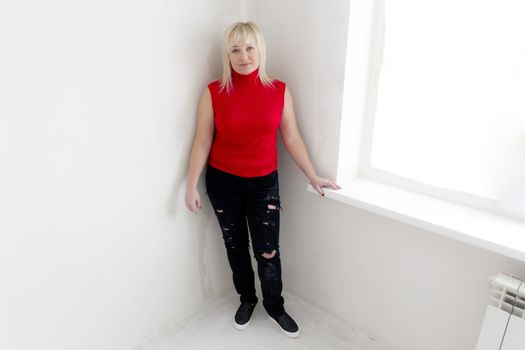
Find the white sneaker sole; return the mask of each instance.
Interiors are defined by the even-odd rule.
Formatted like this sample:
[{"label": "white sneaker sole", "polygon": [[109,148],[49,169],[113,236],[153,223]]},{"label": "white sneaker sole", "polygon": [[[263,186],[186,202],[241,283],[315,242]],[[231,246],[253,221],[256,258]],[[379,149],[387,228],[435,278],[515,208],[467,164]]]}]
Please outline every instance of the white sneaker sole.
[{"label": "white sneaker sole", "polygon": [[267,315],[269,319],[277,325],[285,335],[293,339],[297,338],[298,337],[300,333],[299,330],[295,332],[289,332],[285,330],[279,325],[277,321],[272,318],[271,316]]},{"label": "white sneaker sole", "polygon": [[236,329],[241,330],[243,330],[249,325],[250,321],[249,321],[246,323],[242,325],[238,324],[234,321],[234,325]]}]

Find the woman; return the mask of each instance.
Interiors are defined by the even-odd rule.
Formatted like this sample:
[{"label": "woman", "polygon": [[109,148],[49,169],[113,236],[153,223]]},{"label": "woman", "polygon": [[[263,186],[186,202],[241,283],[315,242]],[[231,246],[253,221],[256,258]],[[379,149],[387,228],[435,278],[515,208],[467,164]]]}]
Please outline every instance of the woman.
[{"label": "woman", "polygon": [[254,273],[252,269],[249,248],[248,226],[257,263],[263,298],[263,305],[270,319],[276,323],[286,335],[294,338],[299,335],[298,325],[285,311],[282,289],[279,237],[280,204],[277,167],[277,144],[276,135],[279,128],[286,149],[307,177],[313,187],[324,197],[323,187],[340,188],[334,181],[317,176],[296,124],[291,93],[284,83],[267,75],[265,69],[265,45],[262,35],[254,23],[236,22],[226,30],[223,42],[223,78],[210,83],[204,90],[200,99],[197,115],[197,127],[189,164],[185,202],[188,209],[197,215],[202,206],[197,184],[201,173],[207,162],[206,183],[207,191],[220,225],[233,275],[233,282],[241,303],[234,317],[234,323],[237,329],[244,329],[248,324],[257,301]]}]

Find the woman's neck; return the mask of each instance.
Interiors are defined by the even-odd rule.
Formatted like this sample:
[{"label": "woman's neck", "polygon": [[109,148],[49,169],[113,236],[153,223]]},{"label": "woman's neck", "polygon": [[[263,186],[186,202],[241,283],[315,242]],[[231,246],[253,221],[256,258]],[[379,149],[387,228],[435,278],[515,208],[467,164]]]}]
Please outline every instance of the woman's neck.
[{"label": "woman's neck", "polygon": [[237,82],[256,82],[258,78],[258,72],[259,72],[258,68],[256,69],[250,73],[246,74],[241,74],[237,72],[233,69],[231,69],[232,81]]}]

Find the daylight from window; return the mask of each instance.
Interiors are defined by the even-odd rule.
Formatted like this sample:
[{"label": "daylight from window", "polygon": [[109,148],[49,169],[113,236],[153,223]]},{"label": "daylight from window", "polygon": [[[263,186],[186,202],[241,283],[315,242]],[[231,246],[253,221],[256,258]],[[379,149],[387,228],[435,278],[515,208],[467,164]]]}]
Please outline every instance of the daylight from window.
[{"label": "daylight from window", "polygon": [[515,195],[525,187],[525,22],[525,0],[476,1],[472,0],[445,0],[439,1],[397,0],[383,2],[378,11],[383,11],[381,57],[376,65],[377,77],[376,103],[373,113],[373,139],[370,157],[370,168],[447,190],[457,191],[496,201]]}]

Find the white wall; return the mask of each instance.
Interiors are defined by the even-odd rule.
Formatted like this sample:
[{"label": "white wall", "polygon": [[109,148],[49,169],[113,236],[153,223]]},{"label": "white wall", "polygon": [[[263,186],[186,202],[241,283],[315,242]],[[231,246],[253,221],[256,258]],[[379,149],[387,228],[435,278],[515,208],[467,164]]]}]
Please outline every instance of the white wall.
[{"label": "white wall", "polygon": [[220,44],[224,26],[239,18],[239,0],[151,1],[124,1],[114,0],[83,2],[26,0],[1,2],[0,8],[0,349],[102,350],[128,349],[183,317],[207,300],[232,289],[231,279],[218,226],[209,206],[196,218],[184,209],[184,180],[193,133],[197,100],[206,83],[220,76]]},{"label": "white wall", "polygon": [[[281,241],[284,287],[322,308],[351,322],[393,350],[465,350],[474,349],[488,297],[488,277],[502,270],[525,277],[525,264],[402,223],[306,192],[306,180],[281,146],[280,159],[280,175],[283,206]],[[265,34],[267,42],[269,72],[287,83],[294,96],[299,125],[319,172],[325,176],[335,176],[347,30],[350,1],[290,0],[285,2],[274,0],[247,1],[247,17],[257,22]]]}]

